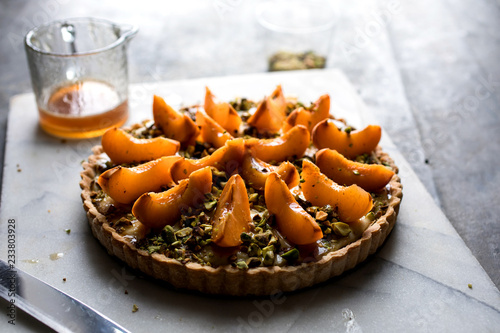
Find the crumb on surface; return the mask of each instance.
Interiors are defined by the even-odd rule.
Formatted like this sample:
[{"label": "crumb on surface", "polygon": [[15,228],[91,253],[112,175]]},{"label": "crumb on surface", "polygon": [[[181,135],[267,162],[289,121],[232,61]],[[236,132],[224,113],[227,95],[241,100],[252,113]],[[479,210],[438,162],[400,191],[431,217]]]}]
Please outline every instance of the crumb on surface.
[{"label": "crumb on surface", "polygon": [[125,289],[124,294],[128,295],[128,290],[126,290]]},{"label": "crumb on surface", "polygon": [[135,304],[133,304],[132,311],[134,313],[138,311],[139,309],[137,305]]},{"label": "crumb on surface", "polygon": [[469,283],[468,286],[469,289],[472,289],[472,284]]},{"label": "crumb on surface", "polygon": [[65,282],[68,280],[65,278],[62,279],[64,283]]},{"label": "crumb on surface", "polygon": [[71,229],[65,229],[65,232],[69,235],[71,233]]}]

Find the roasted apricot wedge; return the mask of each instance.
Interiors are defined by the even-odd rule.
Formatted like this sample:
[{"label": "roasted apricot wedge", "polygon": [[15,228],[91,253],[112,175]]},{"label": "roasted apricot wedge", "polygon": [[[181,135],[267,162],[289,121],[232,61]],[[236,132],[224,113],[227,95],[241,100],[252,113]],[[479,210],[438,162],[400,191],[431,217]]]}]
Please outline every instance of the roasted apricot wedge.
[{"label": "roasted apricot wedge", "polygon": [[229,103],[225,102],[219,102],[216,98],[212,93],[208,87],[206,87],[206,90],[204,106],[205,112],[213,119],[231,135],[234,136],[238,133],[242,120],[238,113]]},{"label": "roasted apricot wedge", "polygon": [[217,245],[221,247],[235,247],[242,243],[240,236],[242,232],[248,232],[250,228],[251,217],[250,208],[247,191],[243,180],[240,175],[236,174],[229,178],[220,196],[216,209],[212,218],[211,217],[212,231],[211,240]]},{"label": "roasted apricot wedge", "polygon": [[234,138],[223,127],[203,111],[199,109],[196,114],[196,123],[200,129],[200,137],[202,141],[211,144],[213,147],[218,148],[224,146],[225,142]]},{"label": "roasted apricot wedge", "polygon": [[276,172],[289,188],[292,188],[299,185],[300,176],[297,170],[293,164],[287,161],[282,163],[277,167],[262,161],[255,157],[248,151],[247,151],[244,156],[240,173],[243,178],[248,184],[248,185],[257,190],[264,190],[267,178],[272,172]]},{"label": "roasted apricot wedge", "polygon": [[347,158],[354,158],[359,155],[373,151],[379,143],[381,136],[381,127],[377,125],[369,125],[361,130],[351,131],[347,131],[339,129],[332,120],[326,119],[317,124],[314,128],[312,134],[312,140],[314,145],[319,149],[328,148],[336,150]]},{"label": "roasted apricot wedge", "polygon": [[281,130],[285,133],[295,126],[298,125],[304,125],[311,132],[317,123],[325,119],[329,118],[330,112],[330,98],[328,94],[326,94],[321,96],[313,105],[309,110],[301,107],[293,111],[286,119]]},{"label": "roasted apricot wedge", "polygon": [[339,153],[337,151],[326,148],[316,152],[316,164],[322,173],[337,183],[346,186],[355,184],[367,191],[372,192],[377,191],[387,185],[393,176],[394,172],[382,165],[374,164],[365,164],[349,160]]},{"label": "roasted apricot wedge", "polygon": [[212,187],[212,172],[210,167],[206,167],[192,173],[188,179],[183,180],[176,186],[166,191],[159,193],[149,192],[140,196],[133,205],[132,212],[135,217],[146,226],[156,230],[162,229],[165,225],[173,225],[180,219],[182,212],[191,207],[196,207],[203,203],[205,194],[211,191]]},{"label": "roasted apricot wedge", "polygon": [[177,161],[182,158],[179,156],[167,156],[130,168],[120,166],[110,169],[101,174],[98,179],[98,183],[104,192],[108,194],[112,199],[119,203],[126,204],[130,204],[144,193],[160,191],[163,186],[171,186],[173,182],[170,172],[170,167]]},{"label": "roasted apricot wedge", "polygon": [[271,95],[263,100],[258,106],[254,114],[248,119],[247,123],[251,126],[256,128],[259,132],[264,133],[262,132],[276,133],[280,130],[286,117],[286,100],[283,94],[280,84]]},{"label": "roasted apricot wedge", "polygon": [[274,215],[276,220],[277,226],[280,232],[291,242],[297,245],[302,245],[311,244],[324,237],[321,229],[313,217],[306,212],[297,202],[284,181],[275,173],[271,173],[267,178],[264,193],[266,205],[270,213]]},{"label": "roasted apricot wedge", "polygon": [[305,199],[312,203],[313,205],[322,207],[328,205],[335,208],[341,221],[347,223],[355,221],[367,214],[373,208],[373,201],[370,194],[357,185],[353,185],[346,187],[339,185],[320,172],[318,167],[304,158],[302,166],[302,171],[301,175],[302,179],[301,188]]},{"label": "roasted apricot wedge", "polygon": [[176,154],[179,150],[180,144],[178,141],[162,137],[158,137],[150,139],[138,139],[121,129],[117,128],[112,128],[105,132],[101,140],[103,149],[110,158],[115,164],[134,163],[154,160],[164,156],[168,156]]},{"label": "roasted apricot wedge", "polygon": [[246,147],[251,150],[256,157],[266,162],[274,161],[279,162],[289,159],[296,159],[303,156],[310,143],[310,134],[306,127],[302,125],[298,125],[293,128],[282,136],[272,139],[260,139],[252,138],[246,140]]},{"label": "roasted apricot wedge", "polygon": [[240,169],[244,153],[244,145],[245,141],[241,138],[237,138],[226,142],[224,146],[221,147],[209,155],[200,159],[182,159],[174,163],[171,168],[171,174],[174,181],[177,182],[190,176],[191,173],[204,167],[211,166],[216,168],[229,174],[232,174]]},{"label": "roasted apricot wedge", "polygon": [[163,98],[155,95],[153,102],[153,115],[155,123],[163,132],[167,137],[178,141],[182,144],[189,144],[193,142],[199,134],[199,130],[194,121],[186,114],[179,113],[166,103]]}]

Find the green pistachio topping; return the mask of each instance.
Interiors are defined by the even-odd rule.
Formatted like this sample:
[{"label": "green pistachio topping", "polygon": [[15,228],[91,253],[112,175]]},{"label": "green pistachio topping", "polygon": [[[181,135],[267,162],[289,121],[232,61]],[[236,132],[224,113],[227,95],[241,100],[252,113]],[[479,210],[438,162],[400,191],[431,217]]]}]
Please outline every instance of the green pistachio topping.
[{"label": "green pistachio topping", "polygon": [[335,234],[345,237],[346,236],[351,232],[351,230],[348,224],[341,222],[337,222],[333,223],[333,230]]},{"label": "green pistachio topping", "polygon": [[293,262],[299,259],[299,252],[297,248],[294,248],[281,255],[281,257],[285,259],[288,262]]}]

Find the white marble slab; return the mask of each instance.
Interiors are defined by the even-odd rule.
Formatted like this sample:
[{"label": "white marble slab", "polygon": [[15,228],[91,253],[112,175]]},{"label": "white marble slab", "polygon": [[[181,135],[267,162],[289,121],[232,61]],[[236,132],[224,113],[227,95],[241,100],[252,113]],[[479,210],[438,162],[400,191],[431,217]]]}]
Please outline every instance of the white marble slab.
[{"label": "white marble slab", "polygon": [[[264,298],[252,299],[218,298],[175,290],[164,284],[138,275],[110,256],[91,234],[80,199],[79,179],[80,163],[99,140],[68,141],[64,143],[45,134],[37,127],[37,113],[32,94],[13,97],[9,117],[0,221],[0,256],[6,258],[7,219],[16,219],[17,251],[18,267],[90,305],[132,331],[187,331],[246,332],[263,331],[286,332],[320,331],[337,332],[384,332],[393,331],[420,332],[424,331],[479,332],[498,331],[500,326],[500,293],[484,271],[387,136],[383,136],[382,145],[398,163],[404,188],[404,196],[397,224],[383,248],[359,267],[339,277],[307,290],[281,296],[277,299]],[[332,96],[332,111],[359,126],[372,120],[352,86],[339,71],[327,70],[225,77],[133,85],[131,91],[132,121],[151,118],[152,93],[162,95],[172,104],[200,102],[203,98],[205,84],[221,99],[243,96],[257,99],[272,92],[276,84],[282,84],[286,95],[296,95],[304,102],[313,101],[326,92]],[[26,316],[19,315],[16,331],[43,330],[42,326],[29,324]],[[4,318],[0,323],[0,332],[12,328]],[[56,260],[50,259],[54,253],[64,253],[63,257]],[[132,313],[133,303],[139,307],[139,312]],[[71,229],[69,236],[64,229]]]}]

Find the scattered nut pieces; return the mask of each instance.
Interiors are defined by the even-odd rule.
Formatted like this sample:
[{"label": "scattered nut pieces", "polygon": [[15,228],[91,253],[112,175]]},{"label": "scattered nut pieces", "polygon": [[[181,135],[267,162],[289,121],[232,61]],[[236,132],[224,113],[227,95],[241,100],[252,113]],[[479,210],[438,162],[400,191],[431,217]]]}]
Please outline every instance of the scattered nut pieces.
[{"label": "scattered nut pieces", "polygon": [[322,211],[317,211],[315,217],[316,220],[321,221],[325,221],[328,216],[328,214],[326,212]]},{"label": "scattered nut pieces", "polygon": [[137,305],[135,304],[133,304],[132,311],[134,313],[138,311],[139,309]]}]

